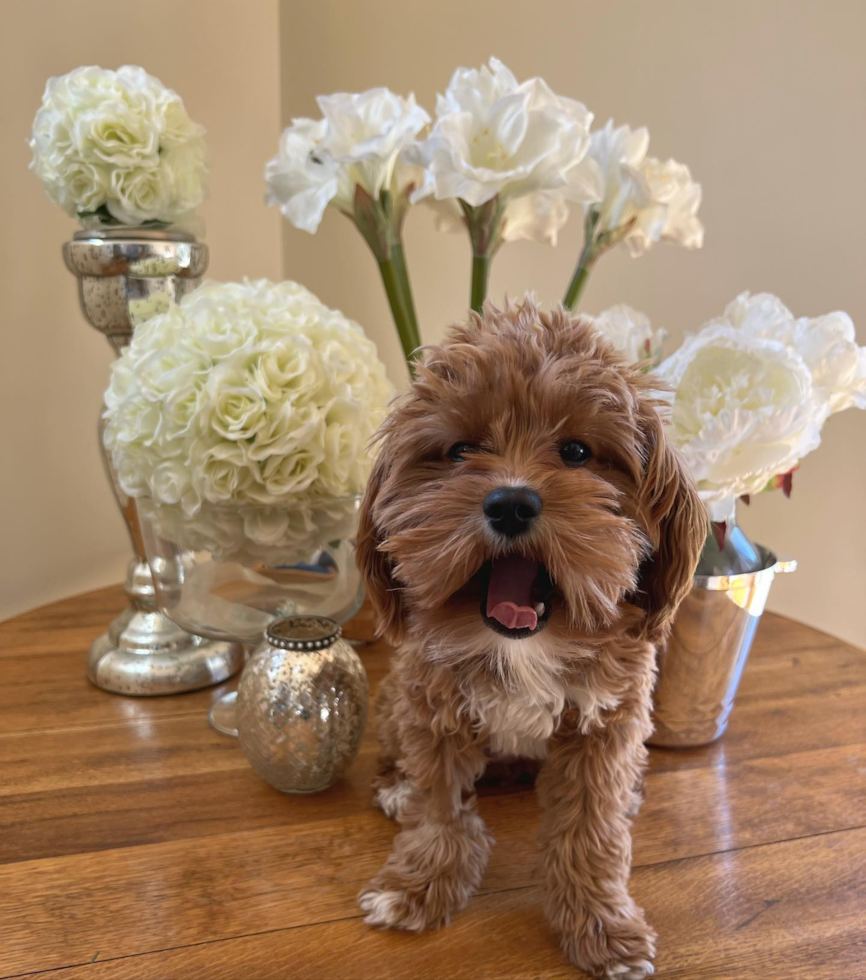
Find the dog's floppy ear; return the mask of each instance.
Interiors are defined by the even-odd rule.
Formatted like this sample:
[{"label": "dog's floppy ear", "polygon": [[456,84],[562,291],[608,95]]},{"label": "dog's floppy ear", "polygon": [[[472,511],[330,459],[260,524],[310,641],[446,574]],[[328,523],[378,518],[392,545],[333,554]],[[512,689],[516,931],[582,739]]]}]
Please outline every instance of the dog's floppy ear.
[{"label": "dog's floppy ear", "polygon": [[382,635],[393,644],[399,643],[403,635],[403,604],[401,591],[393,576],[392,563],[389,556],[380,550],[382,538],[376,519],[377,499],[386,475],[388,466],[387,438],[381,446],[361,506],[356,544],[356,560],[365,583],[366,593],[369,597],[378,620],[377,635]]},{"label": "dog's floppy ear", "polygon": [[645,463],[642,481],[638,491],[639,508],[652,550],[641,566],[636,599],[647,610],[641,633],[652,642],[659,642],[667,635],[678,605],[691,588],[694,572],[706,539],[708,523],[705,511],[690,476],[674,450],[667,443],[661,418],[653,402],[647,399],[640,409],[640,422],[644,439]]}]

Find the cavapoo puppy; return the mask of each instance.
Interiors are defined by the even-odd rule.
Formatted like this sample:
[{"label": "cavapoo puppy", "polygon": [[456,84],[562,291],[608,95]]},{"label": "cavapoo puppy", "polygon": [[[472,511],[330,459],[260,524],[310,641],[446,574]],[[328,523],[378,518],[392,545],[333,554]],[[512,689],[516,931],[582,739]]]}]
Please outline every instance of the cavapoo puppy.
[{"label": "cavapoo puppy", "polygon": [[665,438],[652,380],[626,364],[589,324],[562,310],[546,315],[530,299],[502,311],[492,308],[451,330],[443,345],[428,348],[408,394],[398,401],[380,431],[381,448],[363,505],[356,552],[383,633],[396,650],[377,705],[383,754],[376,789],[379,806],[402,824],[384,868],[359,896],[369,923],[412,930],[439,927],[467,903],[481,883],[492,842],[476,809],[473,789],[490,759],[543,759],[536,786],[542,809],[541,844],[545,912],[569,959],[593,976],[639,979],[653,972],[654,933],[629,895],[630,821],[638,808],[657,648],[690,584],[706,531],[704,512],[694,489]]}]

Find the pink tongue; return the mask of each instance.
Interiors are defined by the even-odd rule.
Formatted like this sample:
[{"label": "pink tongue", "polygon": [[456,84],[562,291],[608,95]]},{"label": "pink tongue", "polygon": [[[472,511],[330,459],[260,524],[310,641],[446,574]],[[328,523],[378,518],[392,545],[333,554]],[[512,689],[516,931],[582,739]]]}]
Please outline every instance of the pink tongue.
[{"label": "pink tongue", "polygon": [[538,571],[538,562],[519,556],[509,556],[493,562],[488,590],[486,614],[510,629],[535,628],[537,624],[537,613],[530,604],[531,588]]}]

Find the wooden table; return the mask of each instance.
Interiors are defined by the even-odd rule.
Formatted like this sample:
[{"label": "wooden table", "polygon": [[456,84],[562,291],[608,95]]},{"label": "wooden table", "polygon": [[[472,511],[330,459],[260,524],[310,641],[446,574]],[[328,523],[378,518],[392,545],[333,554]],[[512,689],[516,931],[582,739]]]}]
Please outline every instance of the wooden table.
[{"label": "wooden table", "polygon": [[[125,600],[117,588],[56,603],[0,625],[0,974],[91,980],[150,978],[559,978],[580,976],[564,962],[541,914],[534,879],[536,809],[532,790],[486,793],[479,806],[498,842],[480,893],[447,930],[418,936],[377,931],[363,925],[354,897],[386,856],[395,826],[371,807],[368,792],[376,751],[372,728],[348,780],[325,794],[304,798],[281,796],[250,771],[236,742],[207,727],[209,703],[227,688],[151,700],[114,697],[87,685],[84,672],[85,650]],[[768,613],[760,629],[728,732],[720,744],[692,751],[653,750],[646,799],[635,830],[633,890],[660,934],[657,972],[665,979],[860,980],[866,976],[866,811],[866,666],[862,652],[805,626]],[[378,644],[363,655],[374,687],[386,669],[387,649]],[[370,630],[369,615],[353,622],[354,636]]]}]

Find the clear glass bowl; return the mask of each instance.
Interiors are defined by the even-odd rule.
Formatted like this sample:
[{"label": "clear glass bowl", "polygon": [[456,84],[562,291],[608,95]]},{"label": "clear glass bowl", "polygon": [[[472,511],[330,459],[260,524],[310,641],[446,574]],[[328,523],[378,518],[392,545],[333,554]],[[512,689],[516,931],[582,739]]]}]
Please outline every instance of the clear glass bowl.
[{"label": "clear glass bowl", "polygon": [[363,599],[363,587],[353,554],[361,497],[319,498],[292,507],[204,505],[194,518],[187,518],[180,507],[139,498],[137,506],[145,546],[161,611],[186,630],[212,638],[258,644],[271,620],[278,616],[313,614],[344,622],[357,612]]},{"label": "clear glass bowl", "polygon": [[[326,616],[342,624],[356,613],[363,602],[363,584],[353,555],[361,496],[342,498],[317,498],[285,508],[256,505],[204,505],[194,518],[187,517],[179,505],[165,505],[143,497],[136,502],[143,540],[160,610],[185,630],[211,638],[258,645],[269,623],[276,617],[299,615]],[[227,734],[237,735],[234,718],[236,693],[232,692],[214,704],[210,719],[215,728]]]}]

